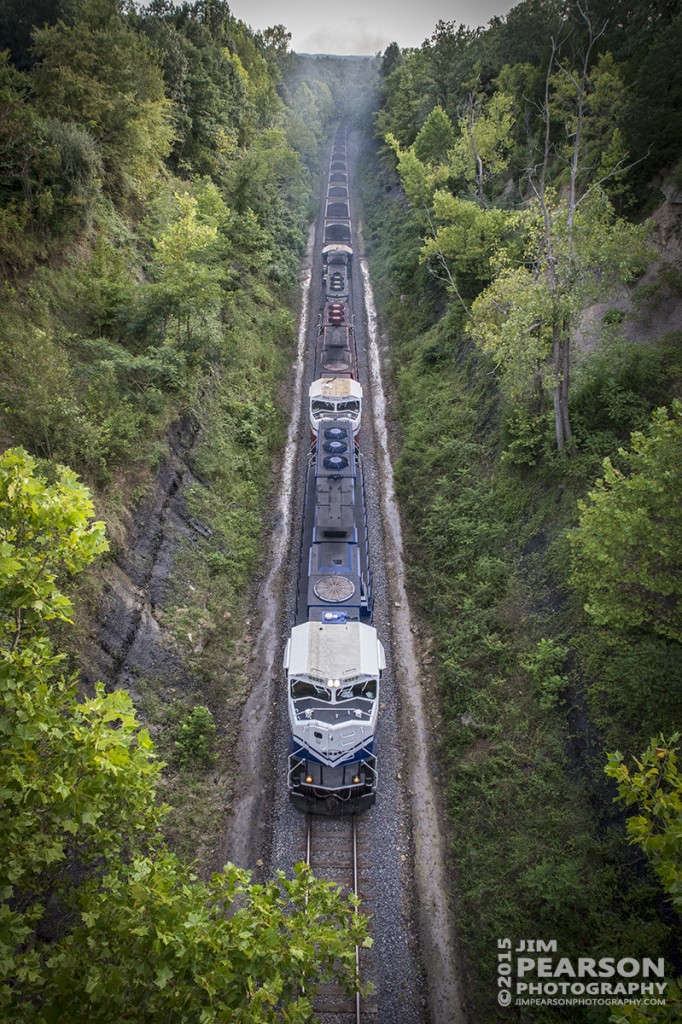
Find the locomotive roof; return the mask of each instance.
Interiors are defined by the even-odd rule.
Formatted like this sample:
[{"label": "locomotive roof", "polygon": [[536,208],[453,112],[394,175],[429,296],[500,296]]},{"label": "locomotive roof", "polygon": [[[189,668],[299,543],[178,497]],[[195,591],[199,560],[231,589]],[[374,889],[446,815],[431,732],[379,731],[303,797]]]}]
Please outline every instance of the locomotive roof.
[{"label": "locomotive roof", "polygon": [[327,624],[316,622],[309,622],[293,627],[288,648],[288,672],[290,677],[310,677],[325,682],[329,679],[341,679],[358,676],[378,676],[385,666],[384,650],[378,638],[376,629],[364,623],[354,622]]},{"label": "locomotive roof", "polygon": [[347,377],[330,377],[316,380],[310,385],[309,392],[310,397],[318,396],[331,398],[362,397],[362,388],[359,382]]},{"label": "locomotive roof", "polygon": [[353,250],[351,244],[344,244],[338,241],[331,241],[324,244],[322,251],[323,255],[336,252],[353,255]]}]

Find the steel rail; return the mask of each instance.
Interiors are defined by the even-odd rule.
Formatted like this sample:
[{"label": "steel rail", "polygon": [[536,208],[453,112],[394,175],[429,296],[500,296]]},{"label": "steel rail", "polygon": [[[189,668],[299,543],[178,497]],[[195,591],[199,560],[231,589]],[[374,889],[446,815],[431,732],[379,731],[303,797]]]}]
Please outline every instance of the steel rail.
[{"label": "steel rail", "polygon": [[[354,814],[352,817],[353,841],[353,890],[356,897],[359,897],[358,886],[358,868],[357,845],[357,818]],[[355,997],[355,1008],[356,1024],[361,1024],[360,992],[356,990]],[[358,945],[355,946],[356,974],[359,984],[360,974],[360,950]],[[356,915],[358,911],[356,907]]]},{"label": "steel rail", "polygon": [[[357,816],[352,814],[352,871],[353,875],[352,888],[355,896],[359,898],[358,867]],[[306,821],[305,861],[307,865],[311,868],[313,841],[312,837],[313,829],[313,814],[306,814]],[[361,1024],[361,992],[355,991],[355,1024]],[[356,976],[359,982],[360,974],[360,947],[356,944],[355,950]],[[360,912],[358,907],[356,913]]]}]

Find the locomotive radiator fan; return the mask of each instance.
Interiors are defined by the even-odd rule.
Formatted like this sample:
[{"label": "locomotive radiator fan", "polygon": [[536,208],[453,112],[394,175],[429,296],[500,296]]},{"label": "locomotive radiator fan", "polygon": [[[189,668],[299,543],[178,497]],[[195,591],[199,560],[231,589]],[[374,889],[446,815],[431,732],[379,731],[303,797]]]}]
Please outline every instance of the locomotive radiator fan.
[{"label": "locomotive radiator fan", "polygon": [[331,575],[322,577],[314,584],[313,589],[314,594],[321,600],[331,603],[337,603],[349,600],[354,594],[356,589],[354,583],[346,577],[339,575]]}]

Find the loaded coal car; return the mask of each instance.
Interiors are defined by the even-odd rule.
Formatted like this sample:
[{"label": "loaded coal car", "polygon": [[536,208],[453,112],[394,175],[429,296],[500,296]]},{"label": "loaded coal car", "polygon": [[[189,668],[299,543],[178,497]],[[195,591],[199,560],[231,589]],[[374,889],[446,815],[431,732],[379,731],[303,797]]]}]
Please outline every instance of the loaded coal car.
[{"label": "loaded coal car", "polygon": [[352,419],[330,418],[319,422],[317,441],[310,455],[306,492],[296,627],[292,631],[284,656],[292,745],[289,760],[289,791],[293,803],[301,809],[324,814],[356,813],[374,803],[377,777],[376,770],[375,730],[380,680],[385,664],[384,649],[371,622],[372,603],[368,537],[361,455],[355,448]]}]

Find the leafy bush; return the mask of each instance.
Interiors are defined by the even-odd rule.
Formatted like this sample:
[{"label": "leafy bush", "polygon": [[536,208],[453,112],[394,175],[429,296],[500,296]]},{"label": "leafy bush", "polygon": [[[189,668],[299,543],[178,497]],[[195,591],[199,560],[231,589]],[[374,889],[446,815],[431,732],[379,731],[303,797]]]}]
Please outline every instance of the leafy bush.
[{"label": "leafy bush", "polygon": [[564,664],[569,649],[558,644],[552,639],[542,638],[537,643],[534,649],[520,658],[520,664],[528,673],[533,681],[540,705],[545,710],[551,709],[558,703],[560,691],[566,684],[566,680],[560,671]]},{"label": "leafy bush", "polygon": [[608,458],[604,462],[604,478],[598,479],[587,500],[579,502],[580,524],[570,535],[573,557],[570,581],[586,598],[585,609],[598,625],[621,631],[643,629],[682,643],[682,574],[680,564],[682,548],[682,478],[679,465],[682,448],[682,404],[674,402],[671,418],[665,408],[656,410],[648,433],[633,433],[631,450],[621,449],[619,453],[623,468],[617,468]]},{"label": "leafy bush", "polygon": [[583,362],[576,372],[571,396],[573,425],[576,438],[581,446],[588,444],[595,434],[600,434],[605,445],[609,434],[613,437],[612,445],[627,438],[630,432],[641,428],[646,424],[653,409],[667,398],[669,391],[670,368],[674,355],[671,346],[646,346],[629,342],[610,344],[600,349]]},{"label": "leafy bush", "polygon": [[194,764],[209,765],[215,760],[216,754],[213,748],[213,741],[217,730],[212,714],[206,706],[195,706],[178,727],[176,734],[175,746],[180,763],[187,766]]}]

